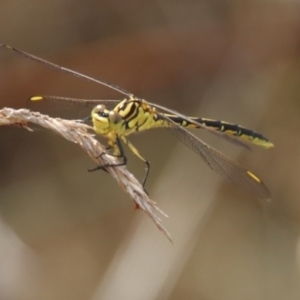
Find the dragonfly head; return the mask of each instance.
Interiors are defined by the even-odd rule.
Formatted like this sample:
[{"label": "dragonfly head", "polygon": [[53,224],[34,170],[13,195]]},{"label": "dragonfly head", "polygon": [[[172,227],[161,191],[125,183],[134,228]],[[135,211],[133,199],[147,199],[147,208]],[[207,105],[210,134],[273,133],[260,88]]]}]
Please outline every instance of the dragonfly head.
[{"label": "dragonfly head", "polygon": [[99,134],[105,135],[109,133],[110,131],[114,130],[114,125],[118,124],[122,119],[122,118],[118,112],[111,110],[106,109],[105,105],[98,105],[92,110],[91,115],[94,127],[94,130]]}]

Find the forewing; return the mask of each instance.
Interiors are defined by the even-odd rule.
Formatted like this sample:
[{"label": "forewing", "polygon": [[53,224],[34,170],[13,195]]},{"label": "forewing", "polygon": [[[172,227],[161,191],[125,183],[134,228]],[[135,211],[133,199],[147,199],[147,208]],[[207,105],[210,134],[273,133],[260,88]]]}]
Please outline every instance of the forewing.
[{"label": "forewing", "polygon": [[[110,109],[117,105],[121,100],[93,100],[70,98],[65,97],[49,96],[35,96],[27,99],[26,107],[31,110],[35,111],[55,117],[63,118],[68,119],[82,119],[88,117],[90,117],[92,109],[97,105],[100,104],[106,105],[108,109]],[[39,100],[31,100],[33,99],[41,99]]]}]

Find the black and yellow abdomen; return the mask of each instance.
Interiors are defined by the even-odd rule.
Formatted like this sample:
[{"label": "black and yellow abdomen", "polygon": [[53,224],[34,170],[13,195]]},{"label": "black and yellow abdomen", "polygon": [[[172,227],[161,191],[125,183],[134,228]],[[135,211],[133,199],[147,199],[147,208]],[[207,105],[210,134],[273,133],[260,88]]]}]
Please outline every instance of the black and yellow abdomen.
[{"label": "black and yellow abdomen", "polygon": [[[261,134],[249,129],[239,125],[226,122],[217,120],[202,118],[193,117],[189,117],[190,119],[207,127],[210,129],[222,132],[231,136],[233,136],[252,143],[266,148],[270,148],[274,146],[268,139]],[[183,127],[190,128],[201,128],[197,124],[190,122],[179,117],[175,115],[167,115],[170,119],[179,125]]]}]

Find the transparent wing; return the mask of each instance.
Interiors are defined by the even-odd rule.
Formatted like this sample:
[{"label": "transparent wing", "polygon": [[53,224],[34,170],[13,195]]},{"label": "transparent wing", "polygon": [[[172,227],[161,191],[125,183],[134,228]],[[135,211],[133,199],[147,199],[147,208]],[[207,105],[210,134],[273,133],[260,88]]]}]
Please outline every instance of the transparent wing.
[{"label": "transparent wing", "polygon": [[234,145],[242,147],[249,151],[253,150],[252,149],[247,142],[241,140],[236,137],[229,135],[223,132],[213,130],[210,128],[206,128],[208,127],[204,128],[213,134],[225,140],[230,143],[234,144]]},{"label": "transparent wing", "polygon": [[28,99],[25,106],[31,110],[36,111],[49,115],[53,117],[58,117],[68,119],[82,119],[90,116],[92,110],[96,105],[101,104],[106,105],[110,109],[116,106],[121,100],[93,100],[70,98],[65,97],[49,96],[33,96]]},{"label": "transparent wing", "polygon": [[180,126],[174,122],[169,118],[163,114],[159,114],[159,116],[167,121],[171,126],[166,128],[172,133],[183,143],[197,154],[209,165],[211,169],[215,171],[234,184],[241,187],[250,193],[259,198],[264,199],[270,199],[270,193],[266,187],[260,179],[255,175],[251,172],[245,169],[240,165],[236,162],[224,155],[208,145],[191,133],[186,129]]}]

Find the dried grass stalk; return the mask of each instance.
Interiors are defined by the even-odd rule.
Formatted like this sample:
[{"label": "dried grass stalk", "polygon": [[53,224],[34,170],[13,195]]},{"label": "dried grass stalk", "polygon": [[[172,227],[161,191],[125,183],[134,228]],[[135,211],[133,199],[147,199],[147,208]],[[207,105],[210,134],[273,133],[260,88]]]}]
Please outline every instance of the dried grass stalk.
[{"label": "dried grass stalk", "polygon": [[[25,128],[32,131],[27,125],[29,123],[33,123],[45,128],[53,131],[70,141],[77,144],[99,165],[115,164],[118,160],[116,158],[108,155],[102,155],[105,151],[103,146],[94,138],[94,134],[90,132],[92,128],[86,124],[73,120],[68,120],[56,118],[52,118],[43,114],[25,109],[16,110],[11,108],[3,108],[0,112],[0,125],[20,125]],[[171,236],[162,223],[156,212],[159,212],[165,216],[166,216],[156,205],[156,203],[150,199],[137,179],[129,172],[125,166],[119,167],[108,167],[107,170],[117,181],[122,188],[127,192],[138,206],[141,209],[153,220],[156,225],[166,236],[172,242]]]}]

